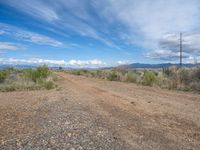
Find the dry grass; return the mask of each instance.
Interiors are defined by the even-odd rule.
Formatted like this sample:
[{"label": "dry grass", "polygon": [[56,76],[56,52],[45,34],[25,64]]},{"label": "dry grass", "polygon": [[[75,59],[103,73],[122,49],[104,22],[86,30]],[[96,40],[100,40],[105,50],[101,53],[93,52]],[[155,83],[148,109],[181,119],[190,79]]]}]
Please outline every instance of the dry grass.
[{"label": "dry grass", "polygon": [[180,90],[200,92],[200,68],[191,68],[193,69],[187,68],[183,68],[171,67],[169,68],[165,68],[161,70],[144,70],[124,69],[103,70],[77,70],[67,71],[70,73],[77,75],[81,75],[89,77],[93,77],[97,78],[104,79],[111,81],[116,81],[127,82],[145,85],[146,86],[157,86],[163,88]]},{"label": "dry grass", "polygon": [[55,85],[54,80],[55,82],[55,75],[49,70],[47,66],[43,66],[35,69],[27,69],[21,70],[10,68],[5,69],[0,71],[1,78],[0,87],[0,91],[6,92],[15,91],[30,90],[47,89],[51,89],[57,86]]}]

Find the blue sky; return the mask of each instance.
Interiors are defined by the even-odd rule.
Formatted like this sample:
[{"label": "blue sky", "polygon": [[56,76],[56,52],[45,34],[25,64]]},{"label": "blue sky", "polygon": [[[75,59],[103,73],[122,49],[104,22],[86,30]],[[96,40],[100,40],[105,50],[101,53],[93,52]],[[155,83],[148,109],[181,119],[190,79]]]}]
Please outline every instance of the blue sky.
[{"label": "blue sky", "polygon": [[0,63],[5,64],[44,64],[60,66],[79,67],[100,67],[117,65],[136,62],[147,63],[178,62],[179,50],[178,44],[179,40],[179,33],[183,31],[184,39],[183,45],[184,51],[184,63],[192,63],[200,59],[200,0],[192,0],[188,1],[184,0],[102,0],[36,0],[6,0],[0,0]]}]

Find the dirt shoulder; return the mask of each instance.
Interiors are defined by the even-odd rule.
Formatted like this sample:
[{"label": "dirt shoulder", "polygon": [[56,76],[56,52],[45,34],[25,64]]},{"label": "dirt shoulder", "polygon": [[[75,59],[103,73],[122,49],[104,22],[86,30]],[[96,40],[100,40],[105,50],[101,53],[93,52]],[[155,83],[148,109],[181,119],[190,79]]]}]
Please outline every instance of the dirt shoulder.
[{"label": "dirt shoulder", "polygon": [[13,92],[9,93],[0,93],[0,138],[1,144],[0,149],[37,149],[35,148],[44,149],[135,149],[200,149],[200,95],[174,91],[163,90],[155,88],[140,86],[124,83],[116,82],[112,82],[89,78],[62,73],[59,73],[58,89],[47,91]]}]

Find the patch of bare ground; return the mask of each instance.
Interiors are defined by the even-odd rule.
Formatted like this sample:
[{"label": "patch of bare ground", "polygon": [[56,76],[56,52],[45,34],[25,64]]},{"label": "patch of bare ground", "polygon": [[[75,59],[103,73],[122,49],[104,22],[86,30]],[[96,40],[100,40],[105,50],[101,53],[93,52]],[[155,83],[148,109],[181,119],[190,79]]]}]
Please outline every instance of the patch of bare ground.
[{"label": "patch of bare ground", "polygon": [[47,91],[14,92],[8,93],[0,93],[0,149],[92,149],[160,149],[200,149],[200,95],[174,91],[163,90],[156,88],[140,86],[133,84],[106,81],[61,73],[59,72],[58,89]]}]

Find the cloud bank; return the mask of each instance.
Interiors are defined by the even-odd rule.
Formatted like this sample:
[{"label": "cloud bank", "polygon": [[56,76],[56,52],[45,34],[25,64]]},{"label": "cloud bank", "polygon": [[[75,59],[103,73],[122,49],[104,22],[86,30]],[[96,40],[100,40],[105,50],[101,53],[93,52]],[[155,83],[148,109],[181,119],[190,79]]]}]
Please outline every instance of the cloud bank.
[{"label": "cloud bank", "polygon": [[[175,34],[166,34],[159,42],[159,48],[161,48],[150,52],[145,55],[147,58],[160,59],[166,61],[175,61],[179,59],[180,53],[180,45],[179,36]],[[200,34],[184,34],[184,37],[182,42],[183,50],[183,55],[184,61],[193,63],[197,60],[196,59],[200,58]]]},{"label": "cloud bank", "polygon": [[97,59],[89,60],[71,60],[67,61],[63,60],[57,60],[41,59],[36,58],[28,59],[20,59],[10,58],[8,59],[0,59],[0,63],[3,64],[16,65],[43,65],[45,64],[49,66],[61,66],[65,67],[80,68],[97,68],[106,66],[106,63],[102,61]]}]

